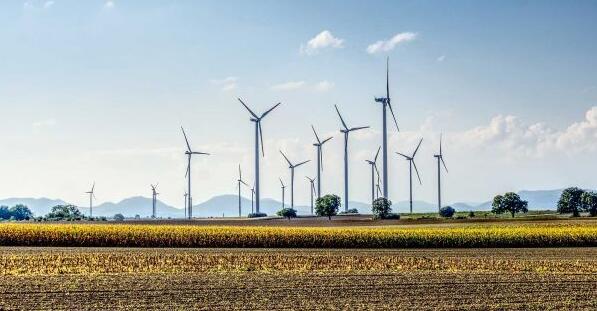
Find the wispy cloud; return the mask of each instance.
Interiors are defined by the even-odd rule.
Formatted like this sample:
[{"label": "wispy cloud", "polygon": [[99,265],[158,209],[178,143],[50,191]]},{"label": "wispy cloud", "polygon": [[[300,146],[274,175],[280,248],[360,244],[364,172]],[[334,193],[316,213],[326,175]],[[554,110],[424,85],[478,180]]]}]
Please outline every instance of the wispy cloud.
[{"label": "wispy cloud", "polygon": [[334,83],[326,80],[325,80],[318,82],[315,86],[315,90],[322,92],[328,91],[332,89],[335,85]]},{"label": "wispy cloud", "polygon": [[445,55],[443,55],[439,56],[436,60],[438,62],[442,62],[444,61],[446,57]]},{"label": "wispy cloud", "polygon": [[274,85],[270,88],[273,90],[284,91],[296,90],[300,89],[305,86],[305,81],[289,81],[291,82],[287,82],[279,84]]},{"label": "wispy cloud", "polygon": [[53,1],[46,1],[43,6],[45,7],[43,8],[47,8],[45,9],[49,8],[54,5],[55,2]]},{"label": "wispy cloud", "polygon": [[110,9],[114,8],[115,4],[115,2],[113,1],[106,1],[104,5],[104,8],[109,9]]},{"label": "wispy cloud", "polygon": [[223,79],[214,79],[210,80],[212,84],[220,86],[221,91],[229,91],[237,89],[238,85],[237,83],[239,78],[234,76],[230,76]]},{"label": "wispy cloud", "polygon": [[45,119],[47,120],[42,120],[32,123],[33,128],[36,129],[51,127],[55,126],[56,124],[56,120],[54,119]]},{"label": "wispy cloud", "polygon": [[32,2],[28,1],[27,1],[23,3],[23,8],[26,9],[31,9],[35,8]]},{"label": "wispy cloud", "polygon": [[301,54],[312,55],[317,54],[321,50],[327,48],[342,48],[343,46],[344,40],[333,36],[331,32],[327,30],[324,30],[308,41],[306,45],[301,45],[300,50]]},{"label": "wispy cloud", "polygon": [[399,33],[387,40],[380,40],[372,44],[367,47],[367,51],[369,54],[373,54],[377,53],[390,51],[394,49],[397,45],[414,40],[417,36],[417,33],[407,32],[402,32],[404,33]]}]

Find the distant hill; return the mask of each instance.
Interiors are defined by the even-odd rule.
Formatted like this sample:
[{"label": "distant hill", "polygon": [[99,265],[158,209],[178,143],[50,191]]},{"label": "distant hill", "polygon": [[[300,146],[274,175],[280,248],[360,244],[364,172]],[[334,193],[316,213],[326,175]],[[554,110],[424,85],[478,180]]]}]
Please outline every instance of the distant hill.
[{"label": "distant hill", "polygon": [[[138,214],[141,217],[150,217],[152,214],[152,199],[140,196],[125,199],[117,203],[108,202],[99,205],[93,208],[93,216],[102,216],[111,217],[118,213],[122,214],[126,217],[133,217]],[[184,210],[170,206],[157,199],[156,206],[156,213],[158,217],[167,218],[169,217],[174,218],[180,218],[184,217]],[[79,207],[79,209],[87,215],[89,214],[89,207]]]},{"label": "distant hill", "polygon": [[9,198],[7,199],[0,200],[0,206],[7,206],[11,207],[18,204],[22,204],[27,206],[36,216],[40,215],[44,215],[48,213],[54,205],[63,205],[67,203],[59,199],[37,198]]}]

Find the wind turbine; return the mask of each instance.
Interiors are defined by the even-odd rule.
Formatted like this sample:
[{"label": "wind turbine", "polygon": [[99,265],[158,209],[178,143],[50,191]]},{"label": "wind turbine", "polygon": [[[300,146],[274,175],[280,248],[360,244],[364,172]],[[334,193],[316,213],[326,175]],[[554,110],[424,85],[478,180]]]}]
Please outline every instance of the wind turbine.
[{"label": "wind turbine", "polygon": [[320,198],[321,196],[321,173],[323,170],[323,159],[322,150],[323,144],[324,144],[333,138],[334,137],[330,137],[321,141],[318,136],[316,131],[313,125],[311,125],[314,134],[317,141],[318,142],[313,144],[317,149],[317,197]]},{"label": "wind turbine", "polygon": [[416,173],[420,184],[422,184],[418,169],[417,168],[414,159],[417,152],[423,140],[423,138],[421,138],[419,142],[419,143],[414,151],[411,156],[410,156],[397,152],[397,154],[403,156],[408,162],[409,160],[409,171],[410,201],[410,212],[412,215],[413,209],[413,196],[412,173],[413,166],[414,168]]},{"label": "wind turbine", "polygon": [[254,210],[254,203],[255,189],[255,185],[252,185],[254,186],[250,189],[251,191],[251,213],[252,213],[256,212]]},{"label": "wind turbine", "polygon": [[85,193],[89,194],[90,208],[90,217],[94,216],[93,215],[92,213],[93,209],[93,199],[96,198],[94,192],[95,182],[94,182],[90,191],[86,192]]},{"label": "wind turbine", "polygon": [[187,200],[188,194],[185,190],[184,197],[184,213],[185,213],[184,217],[187,218]]},{"label": "wind turbine", "polygon": [[160,193],[157,193],[156,189],[159,183],[158,182],[155,186],[152,184],[151,183],[152,195],[152,218],[156,218],[156,209],[157,195]]},{"label": "wind turbine", "polygon": [[293,192],[294,186],[294,169],[304,164],[309,162],[311,160],[308,160],[301,162],[297,164],[293,164],[284,153],[280,150],[280,152],[284,158],[287,162],[289,166],[291,173],[290,193],[291,197],[291,208],[295,207],[294,206]]},{"label": "wind turbine", "polygon": [[243,184],[248,187],[250,186],[245,182],[243,181],[242,177],[242,173],[241,168],[239,163],[238,169],[239,173],[239,177],[237,181],[238,183],[238,209],[239,217],[241,217],[242,210],[241,193],[241,187]]},{"label": "wind turbine", "polygon": [[375,176],[377,169],[376,165],[377,159],[378,158],[381,147],[380,145],[375,155],[374,160],[365,160],[371,167],[371,194],[372,200],[373,202],[376,198],[375,191],[375,185],[376,187],[375,180]]},{"label": "wind turbine", "polygon": [[264,156],[263,137],[261,123],[262,119],[273,110],[282,103],[278,103],[268,110],[264,112],[261,116],[257,116],[239,97],[238,99],[240,102],[248,111],[251,115],[250,121],[255,122],[255,186],[256,212],[259,213],[260,211],[260,199],[259,164],[259,146],[261,140],[261,148],[262,156]]},{"label": "wind turbine", "polygon": [[438,180],[438,213],[441,208],[441,172],[440,161],[442,163],[447,174],[448,170],[443,158],[442,147],[442,135],[440,134],[439,154],[434,155],[434,156],[437,160]]},{"label": "wind turbine", "polygon": [[314,198],[314,193],[316,192],[314,184],[315,180],[307,176],[305,176],[306,178],[310,183],[310,189],[311,209],[311,213],[313,216]]},{"label": "wind turbine", "polygon": [[382,119],[383,123],[382,140],[382,160],[383,168],[382,166],[383,176],[383,196],[388,199],[388,167],[387,154],[388,150],[387,145],[387,127],[386,114],[387,108],[389,108],[393,119],[397,129],[399,131],[398,123],[397,123],[395,115],[392,108],[389,91],[389,57],[387,58],[386,79],[386,97],[375,98],[375,102],[378,102],[382,104]]},{"label": "wind turbine", "polygon": [[369,126],[358,127],[348,128],[339,111],[339,110],[336,104],[335,108],[339,117],[343,127],[340,131],[344,134],[344,183],[345,211],[348,211],[348,137],[350,132],[359,130],[369,128]]},{"label": "wind turbine", "polygon": [[280,181],[282,193],[282,208],[285,208],[285,191],[286,187],[281,178],[279,179]]},{"label": "wind turbine", "polygon": [[183,127],[181,125],[181,129],[186,142],[188,150],[184,152],[188,158],[188,162],[186,174],[188,185],[188,201],[187,205],[188,211],[188,218],[191,219],[192,217],[192,206],[191,183],[191,161],[192,155],[209,155],[209,153],[200,152],[196,152],[192,151],[192,150]]}]

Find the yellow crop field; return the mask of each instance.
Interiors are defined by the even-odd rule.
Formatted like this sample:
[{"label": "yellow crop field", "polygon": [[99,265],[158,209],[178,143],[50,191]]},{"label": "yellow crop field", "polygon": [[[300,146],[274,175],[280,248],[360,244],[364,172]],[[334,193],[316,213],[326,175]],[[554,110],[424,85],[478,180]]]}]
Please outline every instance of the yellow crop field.
[{"label": "yellow crop field", "polygon": [[305,248],[409,248],[432,247],[546,247],[597,246],[597,226],[590,223],[563,223],[559,224],[547,223],[528,223],[501,225],[472,225],[452,227],[433,226],[425,227],[313,227],[309,228],[297,227],[258,227],[155,225],[99,224],[0,224],[0,246],[73,246],[96,247],[246,247]]}]

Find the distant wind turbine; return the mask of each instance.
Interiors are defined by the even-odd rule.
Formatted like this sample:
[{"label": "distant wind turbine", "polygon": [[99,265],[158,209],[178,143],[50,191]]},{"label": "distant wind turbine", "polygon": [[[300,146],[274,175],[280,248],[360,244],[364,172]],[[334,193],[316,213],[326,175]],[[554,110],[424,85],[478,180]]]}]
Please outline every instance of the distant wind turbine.
[{"label": "distant wind turbine", "polygon": [[192,155],[209,155],[209,153],[200,152],[196,152],[192,151],[191,147],[183,127],[181,127],[182,132],[188,149],[185,152],[188,158],[188,163],[187,167],[186,174],[188,185],[188,191],[187,189],[188,197],[187,196],[188,200],[187,206],[188,210],[188,218],[191,219],[192,217],[192,206],[191,183],[191,161]]},{"label": "distant wind turbine", "polygon": [[315,181],[316,180],[307,176],[306,175],[306,179],[310,182],[310,191],[311,215],[313,215],[314,201],[314,193],[316,192],[314,184]]},{"label": "distant wind turbine", "polygon": [[301,162],[297,164],[293,164],[284,153],[280,150],[280,152],[289,165],[289,168],[291,172],[290,194],[291,198],[291,203],[290,205],[292,209],[294,206],[294,198],[293,194],[294,188],[294,169],[298,167],[309,162],[311,160],[308,160]]},{"label": "distant wind turbine", "polygon": [[381,147],[382,146],[380,146],[377,151],[373,160],[365,160],[371,167],[371,194],[372,200],[373,202],[376,198],[375,187],[376,186],[375,182],[375,178],[377,169],[376,165],[379,154]]},{"label": "distant wind turbine", "polygon": [[240,165],[240,163],[238,167],[239,177],[237,181],[238,183],[238,213],[240,218],[242,215],[242,208],[241,193],[241,189],[242,185],[244,185],[248,187],[250,187],[247,183],[243,181],[242,177],[242,173]]},{"label": "distant wind turbine", "polygon": [[186,220],[187,217],[187,205],[188,201],[187,200],[188,194],[185,190],[184,195],[184,211],[185,215],[184,216]]},{"label": "distant wind turbine", "polygon": [[311,126],[317,142],[313,144],[317,149],[317,197],[320,198],[321,196],[321,173],[323,170],[323,159],[322,148],[324,144],[333,138],[333,137],[326,138],[322,142],[319,138],[315,129],[313,125]]},{"label": "distant wind turbine", "polygon": [[250,188],[251,192],[251,212],[252,214],[255,213],[254,206],[255,187],[255,183],[251,189]]},{"label": "distant wind turbine", "polygon": [[440,161],[446,171],[447,174],[448,170],[443,158],[442,147],[442,135],[440,134],[439,154],[434,155],[434,156],[437,160],[438,180],[438,213],[441,208],[441,170]]},{"label": "distant wind turbine", "polygon": [[286,187],[281,178],[279,180],[281,185],[282,197],[282,208],[285,208],[285,191]]},{"label": "distant wind turbine", "polygon": [[151,184],[152,194],[152,218],[156,218],[156,211],[157,195],[160,193],[157,193],[156,189],[159,183],[154,186],[155,185]]},{"label": "distant wind turbine", "polygon": [[413,194],[412,173],[413,166],[414,168],[416,173],[420,184],[422,184],[418,169],[417,168],[414,159],[419,148],[423,140],[422,138],[421,138],[416,148],[412,154],[411,156],[410,156],[397,152],[397,154],[403,156],[408,162],[409,160],[409,171],[410,201],[409,199],[410,205],[410,212],[412,215],[413,211]]},{"label": "distant wind turbine", "polygon": [[336,104],[335,108],[339,117],[343,127],[340,131],[344,134],[344,191],[345,207],[345,211],[348,211],[348,137],[350,132],[369,128],[369,126],[357,127],[349,128],[346,124],[339,111],[339,110]]},{"label": "distant wind turbine", "polygon": [[389,57],[387,58],[386,77],[386,97],[375,98],[375,102],[382,103],[382,121],[383,125],[382,138],[382,159],[383,165],[382,169],[383,173],[383,196],[388,199],[388,167],[387,154],[388,150],[387,143],[387,130],[386,111],[389,107],[394,122],[398,131],[399,129],[393,109],[391,103],[389,89]]},{"label": "distant wind turbine", "polygon": [[260,211],[260,196],[259,161],[259,157],[260,141],[261,143],[261,152],[264,157],[263,136],[261,122],[264,117],[281,104],[282,103],[278,103],[268,110],[259,116],[252,111],[239,97],[238,99],[240,102],[248,111],[251,115],[250,121],[255,122],[255,186],[256,212],[259,213]]},{"label": "distant wind turbine", "polygon": [[86,192],[85,193],[89,194],[90,208],[90,217],[93,217],[93,199],[96,198],[94,193],[95,183],[96,182],[94,182],[90,191]]}]

